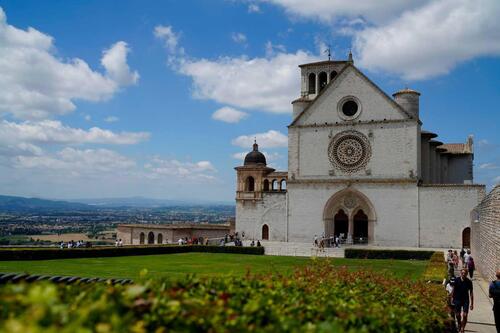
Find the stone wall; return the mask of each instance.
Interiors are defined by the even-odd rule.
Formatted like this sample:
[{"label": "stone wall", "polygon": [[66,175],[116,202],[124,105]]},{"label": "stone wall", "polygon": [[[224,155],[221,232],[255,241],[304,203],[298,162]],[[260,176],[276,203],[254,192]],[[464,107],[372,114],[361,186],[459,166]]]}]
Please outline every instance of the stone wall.
[{"label": "stone wall", "polygon": [[486,279],[490,281],[495,279],[495,271],[500,269],[500,185],[496,185],[494,189],[484,198],[471,215],[471,247],[473,258],[475,258],[475,263],[479,270]]},{"label": "stone wall", "polygon": [[[162,227],[158,225],[150,226],[146,225],[142,226],[132,225],[120,225],[117,229],[117,238],[122,240],[125,245],[140,245],[140,236],[142,232],[144,235],[144,244],[148,245],[148,234],[153,232],[154,238],[153,244],[161,244],[176,243],[179,238],[196,238],[203,237],[203,239],[224,237],[225,235],[230,233],[230,226],[222,226],[208,227],[204,228],[203,226],[197,227],[185,227],[181,226],[175,227]],[[159,238],[158,237],[161,233],[161,242],[158,242]]]},{"label": "stone wall", "polygon": [[[349,186],[342,184],[321,181],[317,182],[289,182],[288,187],[289,202],[288,207],[289,218],[288,235],[289,241],[298,242],[312,242],[314,235],[321,235],[327,231],[324,218],[325,207],[330,199],[340,191],[350,189],[363,195],[373,208],[373,212],[364,211],[366,214],[375,216],[375,220],[369,222],[369,226],[373,231],[373,237],[371,241],[372,245],[391,246],[417,246],[418,242],[417,226],[418,210],[417,197],[419,193],[415,184],[358,184]],[[354,214],[358,209],[346,210],[349,215]],[[336,211],[331,213],[327,218],[333,218]]]},{"label": "stone wall", "polygon": [[262,239],[262,225],[267,224],[269,228],[269,234],[270,240],[277,241],[286,241],[285,235],[286,227],[286,200],[287,192],[262,192],[263,197],[262,200],[238,200],[236,204],[236,231],[240,233],[245,233],[245,239]]},{"label": "stone wall", "polygon": [[434,185],[425,185],[419,187],[419,195],[420,247],[462,248],[462,233],[465,228],[469,227],[470,223],[470,213],[481,200],[484,196],[484,186],[480,185]]}]

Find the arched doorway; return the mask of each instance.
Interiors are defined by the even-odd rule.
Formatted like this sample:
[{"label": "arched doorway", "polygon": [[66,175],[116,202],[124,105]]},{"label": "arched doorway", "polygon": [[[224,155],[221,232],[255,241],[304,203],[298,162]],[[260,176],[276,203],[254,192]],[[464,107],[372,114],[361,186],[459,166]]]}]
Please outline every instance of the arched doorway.
[{"label": "arched doorway", "polygon": [[245,190],[248,191],[253,192],[255,188],[255,181],[253,177],[251,176],[249,176],[246,180],[246,186]]},{"label": "arched doorway", "polygon": [[269,238],[269,228],[267,224],[264,224],[262,227],[262,240],[268,240]]},{"label": "arched doorway", "polygon": [[471,232],[471,228],[469,227],[467,227],[463,229],[462,234],[462,248],[470,248],[470,242]]},{"label": "arched doorway", "polygon": [[368,239],[368,217],[361,209],[354,215],[353,220],[353,238],[354,242],[361,243],[366,243]]},{"label": "arched doorway", "polygon": [[160,234],[158,234],[157,241],[158,244],[162,244],[163,242],[163,236],[160,232]]},{"label": "arched doorway", "polygon": [[325,231],[325,235],[329,236],[343,233],[347,242],[359,242],[361,238],[363,243],[371,243],[375,242],[377,218],[375,208],[368,197],[363,193],[353,187],[349,187],[335,193],[326,201],[323,212],[323,219]]},{"label": "arched doorway", "polygon": [[148,235],[148,244],[154,244],[154,234],[153,232],[149,232]]},{"label": "arched doorway", "polygon": [[348,232],[348,217],[342,209],[338,211],[338,212],[334,217],[334,235],[337,236],[343,235],[343,237],[346,237]]},{"label": "arched doorway", "polygon": [[145,235],[142,231],[140,234],[140,238],[139,240],[140,244],[144,244],[145,242]]},{"label": "arched doorway", "polygon": [[269,191],[269,180],[265,179],[263,185],[264,183],[263,190],[265,191]]}]

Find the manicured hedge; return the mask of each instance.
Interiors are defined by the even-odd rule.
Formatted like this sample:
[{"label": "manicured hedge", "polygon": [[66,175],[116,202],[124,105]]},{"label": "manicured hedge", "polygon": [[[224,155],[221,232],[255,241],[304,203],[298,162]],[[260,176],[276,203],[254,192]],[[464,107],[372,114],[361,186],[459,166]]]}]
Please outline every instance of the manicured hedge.
[{"label": "manicured hedge", "polygon": [[165,245],[167,246],[137,246],[115,247],[76,248],[70,249],[48,248],[20,248],[0,249],[0,260],[36,260],[59,259],[81,258],[102,257],[133,256],[140,255],[168,254],[194,252],[227,253],[264,255],[264,247],[246,247],[224,246],[184,245],[186,246]]},{"label": "manicured hedge", "polygon": [[0,332],[60,333],[79,332],[134,332],[138,333],[155,332],[331,332],[447,332],[447,327],[450,323],[445,303],[446,293],[441,286],[388,277],[380,273],[369,271],[350,272],[345,268],[334,267],[325,260],[317,260],[312,266],[300,268],[293,274],[284,276],[279,274],[260,276],[200,278],[190,275],[178,280],[162,279],[144,279],[133,285],[58,285],[49,283],[11,284],[0,287]]},{"label": "manicured hedge", "polygon": [[382,250],[360,249],[345,249],[345,258],[370,259],[389,259],[412,260],[429,260],[435,251],[406,250]]}]

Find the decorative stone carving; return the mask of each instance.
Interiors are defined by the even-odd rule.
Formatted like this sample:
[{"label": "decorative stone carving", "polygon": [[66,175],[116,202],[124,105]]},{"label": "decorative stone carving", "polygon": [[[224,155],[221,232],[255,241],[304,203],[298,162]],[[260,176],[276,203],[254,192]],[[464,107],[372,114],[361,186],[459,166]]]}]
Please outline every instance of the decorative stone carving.
[{"label": "decorative stone carving", "polygon": [[357,203],[357,201],[355,197],[351,195],[349,195],[344,198],[344,206],[349,209],[351,209],[355,207]]},{"label": "decorative stone carving", "polygon": [[371,156],[371,149],[370,144],[366,136],[359,132],[351,130],[341,132],[334,136],[329,145],[328,152],[329,159],[334,167],[348,173],[355,172],[365,168]]}]

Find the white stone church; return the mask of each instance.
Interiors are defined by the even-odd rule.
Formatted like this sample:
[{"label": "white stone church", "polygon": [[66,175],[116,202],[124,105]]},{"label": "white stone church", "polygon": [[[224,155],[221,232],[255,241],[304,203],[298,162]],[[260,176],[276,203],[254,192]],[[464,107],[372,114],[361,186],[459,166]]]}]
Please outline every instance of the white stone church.
[{"label": "white stone church", "polygon": [[263,239],[288,242],[312,242],[313,237],[340,235],[349,243],[388,246],[429,247],[467,246],[470,239],[470,213],[485,195],[485,186],[473,183],[473,144],[471,136],[463,143],[443,143],[435,139],[437,135],[422,129],[422,123],[419,119],[419,92],[408,89],[398,91],[390,97],[356,67],[350,54],[348,61],[325,61],[301,65],[301,97],[293,101],[293,119],[288,128],[288,171],[278,171],[266,166],[266,159],[255,143],[252,151],[246,155],[244,165],[237,167],[236,216],[236,231],[245,234],[245,239]]}]

